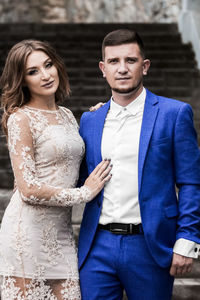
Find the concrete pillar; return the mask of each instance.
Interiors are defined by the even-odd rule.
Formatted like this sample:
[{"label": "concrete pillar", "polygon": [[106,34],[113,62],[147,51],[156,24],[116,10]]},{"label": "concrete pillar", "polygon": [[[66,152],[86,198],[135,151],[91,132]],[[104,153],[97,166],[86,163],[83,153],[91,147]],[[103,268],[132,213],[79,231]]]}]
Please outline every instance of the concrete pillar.
[{"label": "concrete pillar", "polygon": [[194,51],[196,56],[198,67],[200,70],[200,1],[198,0],[182,0],[182,9],[178,22],[179,30],[182,36],[182,39],[184,43],[188,43],[190,42],[193,46]]}]

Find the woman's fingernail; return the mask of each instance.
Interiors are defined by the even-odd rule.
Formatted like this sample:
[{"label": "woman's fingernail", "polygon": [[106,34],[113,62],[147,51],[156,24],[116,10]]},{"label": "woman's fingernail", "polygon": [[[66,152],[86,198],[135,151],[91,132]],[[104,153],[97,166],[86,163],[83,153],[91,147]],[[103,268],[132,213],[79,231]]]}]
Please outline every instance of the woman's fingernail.
[{"label": "woman's fingernail", "polygon": [[104,161],[107,161],[109,159],[105,158]]},{"label": "woman's fingernail", "polygon": [[110,164],[110,167],[113,167],[113,164]]}]

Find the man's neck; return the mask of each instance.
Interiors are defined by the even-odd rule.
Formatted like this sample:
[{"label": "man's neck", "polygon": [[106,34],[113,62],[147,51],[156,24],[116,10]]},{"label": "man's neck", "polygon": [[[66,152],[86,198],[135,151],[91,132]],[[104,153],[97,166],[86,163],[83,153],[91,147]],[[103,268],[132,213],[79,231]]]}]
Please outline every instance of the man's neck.
[{"label": "man's neck", "polygon": [[112,91],[112,96],[115,103],[119,104],[119,105],[124,107],[131,103],[133,101],[141,94],[143,90],[143,86],[141,86],[139,90],[135,91],[125,94],[121,94],[114,91]]}]

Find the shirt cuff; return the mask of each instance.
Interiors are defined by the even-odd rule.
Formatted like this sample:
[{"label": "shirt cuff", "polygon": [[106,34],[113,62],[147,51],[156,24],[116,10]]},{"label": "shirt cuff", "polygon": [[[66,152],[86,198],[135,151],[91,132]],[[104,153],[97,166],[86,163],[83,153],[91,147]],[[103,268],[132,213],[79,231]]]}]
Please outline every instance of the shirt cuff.
[{"label": "shirt cuff", "polygon": [[181,238],[177,240],[174,246],[173,251],[174,253],[187,257],[194,258],[198,258],[198,256],[200,249],[200,245],[195,243],[195,242],[182,238]]}]

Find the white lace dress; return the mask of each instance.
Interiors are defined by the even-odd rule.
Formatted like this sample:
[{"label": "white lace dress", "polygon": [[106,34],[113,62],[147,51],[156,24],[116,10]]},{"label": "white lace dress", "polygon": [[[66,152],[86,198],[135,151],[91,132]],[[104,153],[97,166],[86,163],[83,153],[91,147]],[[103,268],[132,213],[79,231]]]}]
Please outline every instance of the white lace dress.
[{"label": "white lace dress", "polygon": [[0,233],[0,273],[3,277],[2,290],[2,300],[31,300],[80,299],[79,279],[77,265],[77,255],[73,235],[71,221],[71,213],[72,205],[91,200],[91,193],[87,187],[76,188],[80,165],[84,152],[84,144],[78,133],[78,126],[72,114],[68,109],[61,107],[54,111],[36,109],[25,106],[11,115],[8,120],[8,145],[17,188],[6,210],[2,221]]}]

